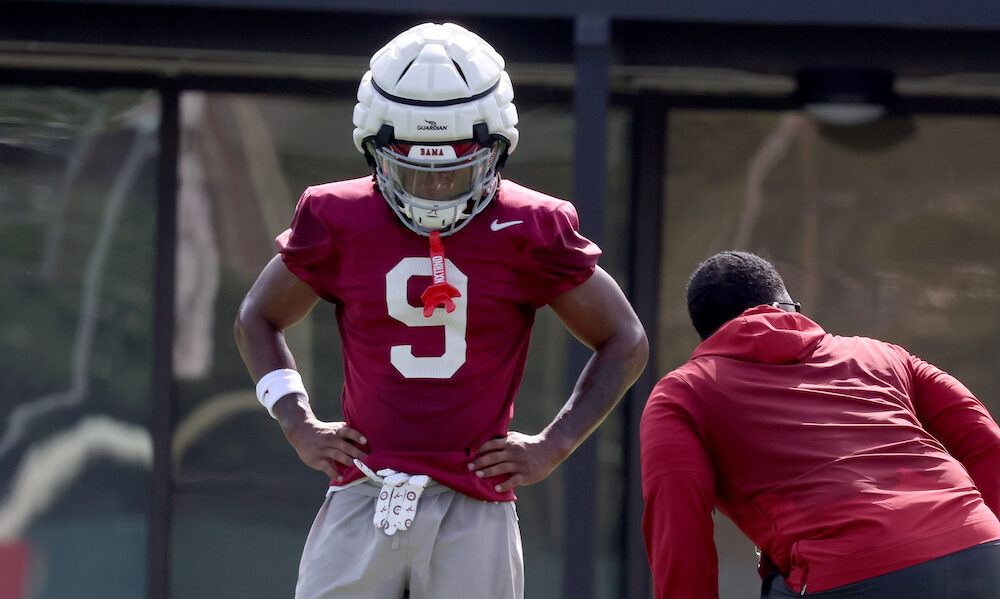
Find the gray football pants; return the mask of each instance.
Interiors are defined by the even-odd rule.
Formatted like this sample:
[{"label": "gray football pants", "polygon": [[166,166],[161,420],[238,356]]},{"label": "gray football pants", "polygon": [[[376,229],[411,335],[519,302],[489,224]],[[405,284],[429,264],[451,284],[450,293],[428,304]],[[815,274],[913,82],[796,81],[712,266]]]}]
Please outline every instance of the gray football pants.
[{"label": "gray football pants", "polygon": [[367,482],[357,486],[330,493],[316,517],[307,539],[301,560],[295,599],[511,599],[521,599],[523,595],[523,560],[516,511],[513,502],[487,502],[476,500],[439,485],[428,487],[420,498],[416,516],[411,526],[389,537],[372,523],[379,485]]}]

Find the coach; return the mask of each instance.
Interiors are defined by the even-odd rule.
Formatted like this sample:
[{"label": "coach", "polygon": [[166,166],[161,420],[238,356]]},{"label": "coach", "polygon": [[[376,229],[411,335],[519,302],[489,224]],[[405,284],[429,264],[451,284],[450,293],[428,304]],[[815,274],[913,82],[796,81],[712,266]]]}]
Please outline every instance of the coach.
[{"label": "coach", "polygon": [[692,322],[703,341],[688,362],[668,374],[653,388],[640,427],[643,488],[645,500],[644,531],[657,599],[718,598],[718,563],[713,538],[713,508],[728,516],[759,548],[763,599],[809,596],[828,598],[998,599],[1000,588],[1000,429],[983,405],[958,380],[899,347],[874,339],[831,335],[798,311],[774,266],[752,253],[722,252],[701,263],[688,282],[687,299]]}]

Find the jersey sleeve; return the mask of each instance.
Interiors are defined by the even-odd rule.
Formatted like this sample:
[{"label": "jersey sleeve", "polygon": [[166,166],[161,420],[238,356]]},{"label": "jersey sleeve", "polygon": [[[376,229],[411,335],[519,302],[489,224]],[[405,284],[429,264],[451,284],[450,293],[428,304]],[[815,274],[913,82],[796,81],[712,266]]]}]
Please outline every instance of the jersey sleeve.
[{"label": "jersey sleeve", "polygon": [[683,382],[668,375],[653,390],[642,415],[640,426],[640,454],[644,502],[643,530],[647,553],[652,572],[655,599],[718,598],[718,558],[713,536],[714,530],[713,518],[715,470],[692,420],[679,399],[691,391]]},{"label": "jersey sleeve", "polygon": [[983,404],[956,378],[917,357],[909,356],[914,382],[913,402],[918,418],[924,426],[968,471],[990,509],[1000,518],[1000,428]]},{"label": "jersey sleeve", "polygon": [[278,235],[275,241],[278,250],[286,267],[304,282],[310,285],[319,296],[328,300],[333,300],[332,293],[324,287],[323,281],[328,280],[336,265],[336,248],[335,239],[328,221],[322,215],[322,198],[313,194],[313,188],[307,188],[299,199],[290,228]]},{"label": "jersey sleeve", "polygon": [[537,308],[546,305],[563,293],[581,284],[593,274],[601,253],[600,247],[579,233],[578,213],[570,202],[560,202],[551,210],[538,211],[534,216],[536,220],[533,228],[536,233],[525,244],[523,256],[523,270],[520,279],[521,291],[528,303]]}]

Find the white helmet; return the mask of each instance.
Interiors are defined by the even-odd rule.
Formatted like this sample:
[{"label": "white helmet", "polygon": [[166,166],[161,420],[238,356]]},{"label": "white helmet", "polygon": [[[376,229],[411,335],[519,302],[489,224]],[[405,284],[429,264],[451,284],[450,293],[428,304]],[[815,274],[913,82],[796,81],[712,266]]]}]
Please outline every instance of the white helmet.
[{"label": "white helmet", "polygon": [[372,56],[369,70],[361,80],[353,116],[355,146],[368,158],[384,197],[406,226],[424,236],[435,230],[444,236],[458,230],[491,201],[498,185],[498,172],[518,142],[517,113],[513,103],[513,90],[501,56],[479,36],[455,24],[424,23],[401,33]]}]

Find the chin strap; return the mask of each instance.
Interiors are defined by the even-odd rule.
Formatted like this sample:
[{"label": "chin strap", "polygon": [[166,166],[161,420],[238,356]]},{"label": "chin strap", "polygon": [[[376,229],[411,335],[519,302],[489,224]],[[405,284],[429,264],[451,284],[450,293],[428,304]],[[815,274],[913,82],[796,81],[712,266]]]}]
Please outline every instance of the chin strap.
[{"label": "chin strap", "polygon": [[430,253],[433,283],[421,294],[420,298],[424,304],[423,315],[430,318],[437,307],[443,306],[448,313],[455,311],[455,305],[451,298],[461,296],[460,292],[453,286],[447,283],[446,274],[445,256],[443,246],[438,231],[429,233],[430,241]]}]

